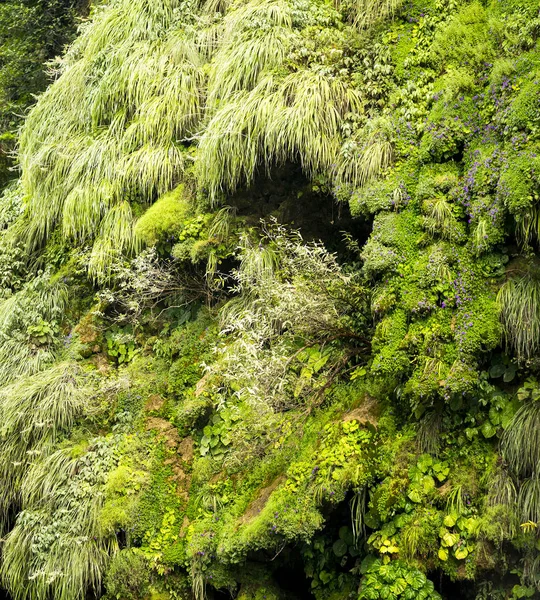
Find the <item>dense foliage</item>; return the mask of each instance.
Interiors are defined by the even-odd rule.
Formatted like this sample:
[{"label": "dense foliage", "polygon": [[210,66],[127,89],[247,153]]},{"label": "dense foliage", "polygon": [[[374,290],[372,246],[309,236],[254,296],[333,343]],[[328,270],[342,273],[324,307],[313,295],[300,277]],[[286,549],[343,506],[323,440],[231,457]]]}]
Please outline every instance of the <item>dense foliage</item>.
[{"label": "dense foliage", "polygon": [[86,0],[6,0],[0,4],[0,187],[14,176],[11,171],[16,140],[16,133],[25,112],[34,101],[35,94],[44,90],[49,81],[46,63],[60,54],[66,43],[74,37],[77,16],[86,12],[88,5]]},{"label": "dense foliage", "polygon": [[[240,600],[282,599],[503,600],[540,597],[540,72],[540,12],[533,0],[114,0],[96,3],[74,42],[54,65],[55,78],[26,117],[18,138],[20,175],[0,196],[0,581],[15,600],[203,599],[229,594]],[[44,64],[70,36],[75,3],[27,1],[0,4],[0,126],[12,136],[18,112],[44,84]]]}]

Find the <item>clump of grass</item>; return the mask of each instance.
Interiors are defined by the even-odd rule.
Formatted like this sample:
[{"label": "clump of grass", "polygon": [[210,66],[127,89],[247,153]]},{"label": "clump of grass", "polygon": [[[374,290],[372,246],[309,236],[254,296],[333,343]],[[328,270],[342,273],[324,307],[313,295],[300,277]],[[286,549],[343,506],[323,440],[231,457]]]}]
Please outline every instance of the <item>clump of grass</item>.
[{"label": "clump of grass", "polygon": [[514,475],[520,478],[530,477],[537,469],[540,462],[540,402],[530,402],[523,405],[518,409],[504,433],[501,444],[502,454]]},{"label": "clump of grass", "polygon": [[373,26],[380,21],[393,16],[402,3],[402,0],[354,0],[351,2],[345,2],[342,0],[338,0],[337,5],[344,8],[349,11],[350,20],[360,29],[366,29]]},{"label": "clump of grass", "polygon": [[334,171],[337,184],[350,186],[354,188],[362,187],[382,174],[394,161],[394,151],[391,139],[391,131],[389,122],[382,117],[371,121],[367,130],[347,141],[341,148]]},{"label": "clump of grass", "polygon": [[540,280],[531,273],[527,273],[521,276],[510,279],[501,286],[497,297],[501,312],[501,316],[506,342],[516,353],[518,360],[524,360],[535,354],[540,348]]},{"label": "clump of grass", "polygon": [[517,500],[517,492],[514,480],[509,474],[507,469],[502,467],[498,467],[489,486],[489,493],[487,499],[489,506],[503,505],[510,506],[514,506]]},{"label": "clump of grass", "polygon": [[3,583],[15,600],[44,600],[51,598],[62,600],[83,600],[89,591],[99,592],[103,575],[111,555],[119,550],[114,532],[104,532],[100,526],[99,517],[104,498],[103,489],[108,474],[117,462],[115,448],[118,440],[113,437],[94,440],[88,450],[78,457],[73,457],[69,448],[56,451],[43,460],[35,462],[23,481],[22,508],[15,525],[4,541],[1,574]]},{"label": "clump of grass", "polygon": [[82,411],[83,395],[81,387],[82,373],[79,366],[74,363],[61,363],[49,369],[22,379],[0,390],[0,417],[2,424],[0,431],[0,503],[2,519],[6,519],[10,508],[19,501],[21,480],[35,458],[46,454],[57,440],[60,432],[68,430],[72,425],[76,416]]},{"label": "clump of grass", "polygon": [[425,415],[418,425],[417,441],[419,448],[422,453],[428,453],[435,456],[438,454],[440,443],[440,436],[442,424],[442,411],[434,410]]},{"label": "clump of grass", "polygon": [[451,205],[444,196],[438,196],[424,201],[423,206],[425,214],[424,219],[424,225],[427,230],[432,235],[440,234],[444,238],[450,238],[455,230],[455,226],[456,222],[453,214]]},{"label": "clump of grass", "polygon": [[534,472],[531,477],[528,478],[521,484],[519,492],[518,501],[520,516],[523,523],[527,522],[540,523],[540,477]]},{"label": "clump of grass", "polygon": [[294,37],[293,28],[292,6],[283,0],[253,0],[245,5],[241,5],[226,15],[223,25],[223,32],[220,38],[220,48],[213,58],[208,85],[208,104],[210,108],[217,107],[219,100],[231,99],[236,91],[253,89],[262,73],[283,64]]},{"label": "clump of grass", "polygon": [[[41,98],[28,117],[20,137],[20,157],[23,189],[26,195],[25,225],[21,234],[29,250],[39,248],[59,225],[65,236],[78,242],[91,242],[105,220],[118,217],[121,221],[125,212],[123,204],[126,199],[149,202],[172,188],[184,170],[185,154],[178,143],[194,135],[203,114],[205,79],[202,67],[206,61],[193,28],[181,27],[183,12],[181,3],[176,0],[160,0],[156,2],[121,0],[98,9],[92,24],[88,25],[60,65],[60,76]],[[94,272],[103,265],[108,243],[106,235],[102,240],[92,267]]]},{"label": "clump of grass", "polygon": [[272,166],[299,160],[307,174],[330,169],[338,154],[340,143],[340,126],[347,113],[361,111],[360,96],[340,79],[305,69],[282,78],[272,75],[264,76],[252,90],[238,92],[232,100],[217,111],[200,138],[198,165],[198,177],[201,184],[209,190],[210,196],[216,198],[223,192],[232,192],[241,185],[252,184],[257,169],[262,165],[268,172]]}]

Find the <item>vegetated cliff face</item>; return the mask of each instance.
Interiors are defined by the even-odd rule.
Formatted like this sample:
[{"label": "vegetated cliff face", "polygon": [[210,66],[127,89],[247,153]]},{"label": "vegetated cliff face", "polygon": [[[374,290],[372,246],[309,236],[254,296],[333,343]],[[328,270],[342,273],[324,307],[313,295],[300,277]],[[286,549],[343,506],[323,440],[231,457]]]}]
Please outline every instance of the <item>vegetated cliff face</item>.
[{"label": "vegetated cliff face", "polygon": [[539,14],[536,2],[387,1],[257,0],[245,1],[114,0],[97,6],[60,63],[58,76],[26,119],[20,138],[21,178],[5,191],[0,202],[0,522],[4,538],[1,561],[2,584],[16,600],[107,598],[234,598],[485,599],[537,597],[540,589],[540,387],[540,266],[536,255],[540,232],[540,128]]},{"label": "vegetated cliff face", "polygon": [[16,176],[12,171],[14,150],[16,142],[16,132],[28,107],[34,103],[36,94],[43,91],[49,82],[46,63],[61,53],[65,45],[75,37],[77,16],[88,12],[88,2],[84,0],[5,0],[0,6],[0,186],[4,186],[8,181]]}]

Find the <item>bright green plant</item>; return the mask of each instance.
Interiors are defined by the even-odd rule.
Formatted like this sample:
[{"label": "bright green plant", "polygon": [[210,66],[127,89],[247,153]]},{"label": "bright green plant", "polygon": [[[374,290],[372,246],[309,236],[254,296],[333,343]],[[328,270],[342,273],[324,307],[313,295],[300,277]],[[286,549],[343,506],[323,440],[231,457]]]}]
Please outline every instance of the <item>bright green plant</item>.
[{"label": "bright green plant", "polygon": [[519,360],[526,359],[535,353],[540,346],[540,282],[534,277],[529,274],[518,278],[509,279],[501,288],[498,294],[498,302],[501,308],[501,317],[503,324],[507,343],[516,353]]},{"label": "bright green plant", "polygon": [[386,564],[379,560],[368,556],[362,563],[360,570],[363,576],[361,582],[359,596],[359,600],[374,600],[386,598],[390,600],[400,599],[415,600],[440,600],[441,596],[434,590],[433,582],[427,579],[422,572],[399,560],[391,561]]},{"label": "bright green plant", "polygon": [[111,329],[106,331],[105,336],[107,343],[107,354],[116,361],[119,365],[130,362],[136,355],[138,351],[133,334],[129,328],[124,328],[114,327]]}]

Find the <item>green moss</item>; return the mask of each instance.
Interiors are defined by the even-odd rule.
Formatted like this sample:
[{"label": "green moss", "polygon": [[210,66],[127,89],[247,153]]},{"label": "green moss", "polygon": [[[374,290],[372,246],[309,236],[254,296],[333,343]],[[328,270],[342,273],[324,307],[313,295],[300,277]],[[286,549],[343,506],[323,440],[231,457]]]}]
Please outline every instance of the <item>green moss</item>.
[{"label": "green moss", "polygon": [[166,239],[175,237],[181,232],[190,213],[190,200],[186,193],[184,184],[180,184],[175,189],[159,198],[138,220],[135,229],[135,233],[148,245],[155,245],[160,242],[164,242]]},{"label": "green moss", "polygon": [[521,86],[518,94],[512,102],[508,116],[508,125],[515,130],[528,130],[534,134],[537,133],[540,122],[540,110],[539,106],[540,100],[540,74],[533,73],[532,77],[532,81],[527,81]]},{"label": "green moss", "polygon": [[534,152],[530,154],[525,154],[511,155],[507,163],[501,173],[499,184],[504,200],[505,204],[510,212],[519,218],[531,210],[537,194],[536,190],[540,175],[540,160]]},{"label": "green moss", "polygon": [[440,63],[449,64],[456,67],[468,65],[474,68],[482,67],[484,63],[494,58],[502,36],[502,25],[491,17],[488,11],[478,2],[473,2],[464,6],[436,36],[432,50]]}]

